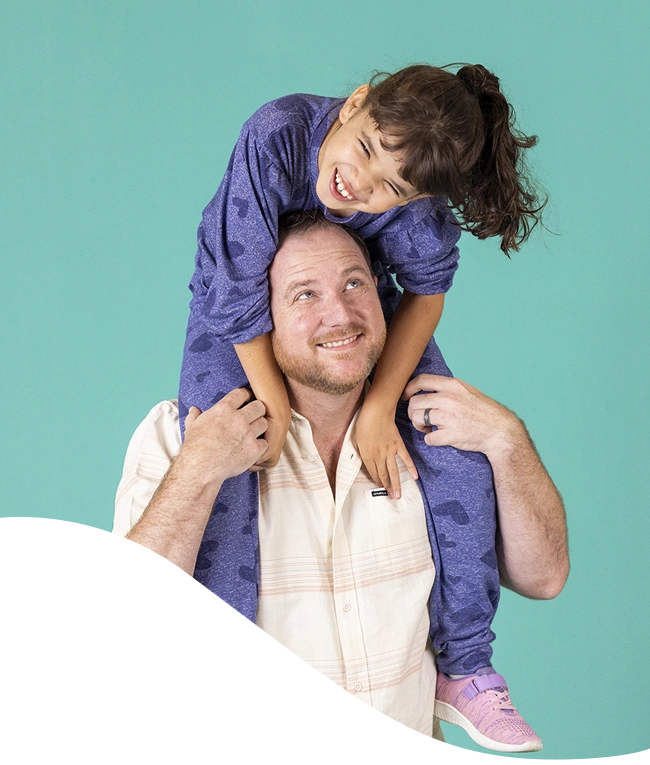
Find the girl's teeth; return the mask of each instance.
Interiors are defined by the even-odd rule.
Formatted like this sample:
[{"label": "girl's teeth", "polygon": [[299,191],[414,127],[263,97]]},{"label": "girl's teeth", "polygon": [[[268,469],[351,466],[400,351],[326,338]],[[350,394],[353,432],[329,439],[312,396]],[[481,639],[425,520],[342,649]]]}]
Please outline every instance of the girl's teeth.
[{"label": "girl's teeth", "polygon": [[341,179],[340,175],[336,172],[335,179],[337,186],[337,191],[345,197],[349,199],[351,196],[350,192],[346,190]]}]

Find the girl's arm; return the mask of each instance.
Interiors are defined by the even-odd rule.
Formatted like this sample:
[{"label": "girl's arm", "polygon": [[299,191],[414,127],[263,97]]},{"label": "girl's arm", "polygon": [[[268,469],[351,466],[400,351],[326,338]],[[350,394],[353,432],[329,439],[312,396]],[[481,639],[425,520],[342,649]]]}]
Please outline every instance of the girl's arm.
[{"label": "girl's arm", "polygon": [[268,429],[264,435],[269,447],[255,465],[259,468],[274,467],[278,462],[291,420],[291,410],[285,383],[275,358],[269,333],[251,339],[251,341],[234,346],[256,398],[265,405]]},{"label": "girl's arm", "polygon": [[417,479],[417,471],[405,447],[395,423],[396,407],[404,389],[421,358],[438,324],[444,304],[444,294],[420,295],[405,291],[388,329],[385,347],[378,362],[373,382],[364,402],[357,425],[356,435],[360,454],[373,481],[385,487],[391,497],[400,498],[401,490],[396,455],[402,460],[413,477]]}]

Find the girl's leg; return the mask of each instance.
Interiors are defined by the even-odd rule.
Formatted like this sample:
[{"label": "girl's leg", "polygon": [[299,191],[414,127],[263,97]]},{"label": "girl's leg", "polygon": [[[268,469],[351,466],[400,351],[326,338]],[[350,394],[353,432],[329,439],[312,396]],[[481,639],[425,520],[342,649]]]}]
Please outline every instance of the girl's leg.
[{"label": "girl's leg", "polygon": [[[257,474],[247,472],[224,482],[214,505],[198,554],[194,577],[205,586],[249,619],[255,621],[258,591],[258,485]],[[190,315],[182,367],[179,396],[179,411],[182,434],[184,438],[185,420],[190,406],[196,406],[204,412],[234,388],[247,387],[247,380],[232,344],[224,343],[204,330],[200,322],[194,323]]]},{"label": "girl's leg", "polygon": [[[490,642],[495,638],[491,625],[498,603],[500,591],[495,545],[496,525],[495,498],[491,466],[483,454],[462,451],[449,447],[430,447],[424,441],[424,436],[414,428],[408,417],[406,403],[400,402],[397,412],[397,423],[406,446],[418,469],[436,573],[430,605],[431,635],[439,669],[446,674],[469,675],[490,664],[492,653]],[[424,373],[452,376],[433,338],[413,375]],[[388,321],[392,315],[400,297],[389,275],[379,276],[379,291]]]}]

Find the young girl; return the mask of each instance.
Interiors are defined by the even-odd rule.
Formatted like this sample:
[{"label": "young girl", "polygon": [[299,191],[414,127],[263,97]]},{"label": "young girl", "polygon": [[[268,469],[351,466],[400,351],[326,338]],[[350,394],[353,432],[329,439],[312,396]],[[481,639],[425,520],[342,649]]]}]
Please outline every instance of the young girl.
[{"label": "young girl", "polygon": [[[389,328],[387,342],[359,416],[356,433],[359,452],[372,479],[400,499],[398,456],[416,479],[419,474],[401,436],[406,438],[420,472],[437,575],[431,602],[431,634],[439,670],[437,712],[464,726],[479,743],[505,752],[541,749],[541,742],[509,703],[504,680],[491,669],[491,622],[498,602],[499,584],[494,550],[495,518],[491,475],[484,456],[427,447],[411,427],[399,397],[414,372],[451,375],[432,337],[459,259],[456,243],[463,227],[480,237],[500,236],[502,251],[516,250],[535,224],[540,208],[521,173],[521,152],[537,141],[514,130],[512,110],[499,89],[499,80],[480,65],[464,66],[457,72],[423,65],[408,67],[372,85],[360,86],[347,100],[297,94],[266,104],[244,125],[218,192],[205,210],[199,230],[195,272],[190,287],[193,294],[179,393],[181,428],[190,405],[205,410],[234,388],[249,385],[267,409],[269,447],[260,468],[276,464],[291,420],[288,396],[271,348],[267,270],[277,248],[278,217],[290,210],[320,208],[329,219],[354,228],[368,243]],[[247,474],[224,484],[207,528],[197,563],[196,578],[253,621],[257,602],[257,477]],[[458,456],[484,465],[485,486],[464,485]],[[459,226],[450,207],[461,212],[464,227]],[[404,290],[401,298],[392,274]]]}]

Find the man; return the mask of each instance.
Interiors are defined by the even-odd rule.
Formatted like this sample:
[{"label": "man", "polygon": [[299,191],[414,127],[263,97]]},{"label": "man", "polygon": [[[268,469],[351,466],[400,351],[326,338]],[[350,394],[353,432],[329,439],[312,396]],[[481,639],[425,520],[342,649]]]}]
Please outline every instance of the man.
[{"label": "man", "polygon": [[[293,228],[286,229],[270,271],[273,348],[285,377],[294,415],[279,465],[260,473],[259,550],[260,570],[255,619],[259,626],[343,687],[397,720],[429,735],[440,736],[434,717],[436,671],[433,653],[428,646],[429,604],[435,573],[422,497],[408,471],[402,470],[402,499],[392,500],[365,475],[354,441],[354,425],[368,377],[384,345],[385,325],[370,267],[359,242],[338,225],[312,214],[296,214]],[[203,414],[191,409],[181,449],[174,402],[156,406],[132,439],[117,500],[115,530],[167,557],[191,575],[199,566],[206,525],[220,513],[219,494],[224,481],[249,469],[264,453],[265,408],[244,390],[235,390]],[[412,398],[410,414],[416,427],[432,437],[447,443],[465,439],[467,447],[482,447],[494,461],[499,502],[501,576],[506,583],[530,597],[553,597],[563,585],[568,565],[562,503],[515,416],[463,383],[423,375],[409,384],[408,395],[425,388],[439,391]],[[470,458],[462,469],[469,478],[483,464]],[[226,549],[238,540],[225,534],[213,543]],[[485,437],[472,423],[472,411],[485,426]],[[247,518],[240,532],[252,535],[252,518]],[[527,488],[521,493],[519,474],[526,476]],[[528,735],[528,748],[537,743]]]}]

